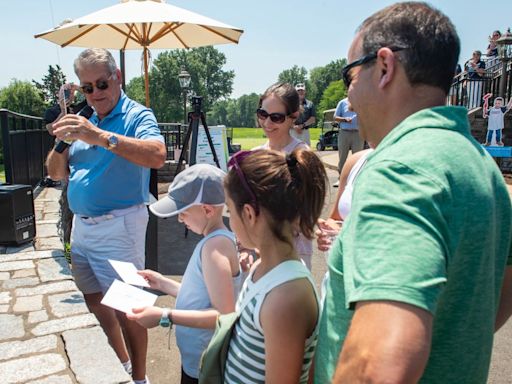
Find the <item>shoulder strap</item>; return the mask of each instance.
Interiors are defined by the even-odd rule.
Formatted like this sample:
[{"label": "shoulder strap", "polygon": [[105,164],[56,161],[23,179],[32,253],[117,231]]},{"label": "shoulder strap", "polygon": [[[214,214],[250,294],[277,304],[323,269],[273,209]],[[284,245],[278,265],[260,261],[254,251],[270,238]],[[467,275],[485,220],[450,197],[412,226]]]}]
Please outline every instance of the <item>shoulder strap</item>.
[{"label": "shoulder strap", "polygon": [[[247,304],[258,294],[265,294],[275,287],[292,280],[300,278],[309,277],[310,272],[300,261],[294,260],[290,260],[281,263],[258,280],[254,285],[252,290],[249,290],[243,299],[237,312],[241,313]],[[252,278],[251,274],[248,278]]]}]

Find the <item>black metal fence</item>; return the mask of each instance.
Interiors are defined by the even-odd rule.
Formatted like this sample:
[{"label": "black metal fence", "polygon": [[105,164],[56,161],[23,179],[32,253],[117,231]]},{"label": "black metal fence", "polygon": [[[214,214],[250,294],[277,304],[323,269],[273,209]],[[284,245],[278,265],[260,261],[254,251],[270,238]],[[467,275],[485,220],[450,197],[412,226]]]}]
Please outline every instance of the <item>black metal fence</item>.
[{"label": "black metal fence", "polygon": [[[464,72],[455,77],[446,100],[448,105],[455,105],[464,106],[470,111],[483,105],[483,96],[488,93],[493,93],[492,101],[496,97],[500,95],[501,80],[504,74],[503,63],[498,60],[487,60],[486,73],[481,77],[477,79],[473,79],[469,78],[468,73]],[[506,73],[504,88],[504,99],[509,100],[512,95],[512,62],[507,62]],[[492,107],[492,103],[488,107]]]},{"label": "black metal fence", "polygon": [[0,109],[0,128],[1,132],[0,149],[0,153],[3,157],[2,161],[4,165],[6,184],[26,184],[34,187],[45,177],[45,170],[44,163],[48,152],[53,145],[54,139],[47,131],[43,124],[42,118],[25,115],[17,113],[4,109]]},{"label": "black metal fence", "polygon": [[175,149],[181,149],[185,134],[186,134],[187,126],[179,123],[158,123],[162,135],[164,138],[167,150],[167,160],[179,160],[175,158]]}]

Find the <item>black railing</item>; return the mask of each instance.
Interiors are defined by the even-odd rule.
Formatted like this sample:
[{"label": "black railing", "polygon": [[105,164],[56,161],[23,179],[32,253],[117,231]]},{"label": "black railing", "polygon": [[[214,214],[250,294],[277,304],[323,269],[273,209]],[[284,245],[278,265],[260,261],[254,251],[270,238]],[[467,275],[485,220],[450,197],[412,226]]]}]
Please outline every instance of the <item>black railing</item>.
[{"label": "black railing", "polygon": [[167,150],[167,160],[177,160],[175,157],[175,149],[181,149],[184,138],[186,132],[187,126],[179,123],[158,123],[161,133],[164,138]]},{"label": "black railing", "polygon": [[0,126],[1,134],[0,151],[3,155],[3,163],[4,165],[6,184],[26,184],[34,187],[45,177],[45,169],[44,164],[46,156],[53,144],[54,138],[50,136],[43,124],[42,118],[25,115],[17,113],[4,109],[0,109]]},{"label": "black railing", "polygon": [[[483,105],[483,96],[487,93],[493,93],[492,99],[500,95],[501,91],[500,87],[503,74],[503,62],[494,59],[487,61],[486,72],[483,76],[477,79],[470,79],[467,72],[463,72],[455,77],[446,100],[448,105],[455,105],[464,106],[470,111]],[[506,69],[506,82],[504,86],[504,99],[509,100],[512,95],[512,62],[508,62]]]}]

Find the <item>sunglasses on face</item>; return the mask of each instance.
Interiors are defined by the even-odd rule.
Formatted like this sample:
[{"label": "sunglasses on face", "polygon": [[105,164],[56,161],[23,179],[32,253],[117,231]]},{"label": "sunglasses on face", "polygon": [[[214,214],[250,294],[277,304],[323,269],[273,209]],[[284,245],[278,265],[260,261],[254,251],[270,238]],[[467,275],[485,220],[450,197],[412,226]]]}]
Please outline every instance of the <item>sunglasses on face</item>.
[{"label": "sunglasses on face", "polygon": [[287,115],[286,114],[278,113],[269,113],[263,109],[260,108],[256,110],[256,112],[258,119],[262,120],[266,120],[268,117],[274,123],[283,123],[286,119]]},{"label": "sunglasses on face", "polygon": [[[344,82],[346,88],[348,89],[353,79],[353,78],[350,74],[350,70],[355,67],[363,65],[372,61],[376,59],[378,52],[375,52],[364,56],[346,65],[342,70],[342,78]],[[396,52],[402,50],[407,49],[407,47],[388,47],[392,52]],[[385,47],[380,47],[383,48]]]},{"label": "sunglasses on face", "polygon": [[95,85],[91,84],[88,84],[80,85],[80,88],[84,94],[92,94],[94,91],[94,87],[101,91],[105,90],[109,88],[109,82],[111,78],[112,80],[113,75],[112,75],[105,80],[98,80]]},{"label": "sunglasses on face", "polygon": [[243,187],[248,194],[250,198],[250,205],[254,208],[257,215],[259,214],[259,206],[256,197],[254,193],[250,187],[244,174],[240,166],[244,159],[254,152],[252,151],[240,151],[235,153],[228,162],[228,168],[234,168],[237,175]]}]

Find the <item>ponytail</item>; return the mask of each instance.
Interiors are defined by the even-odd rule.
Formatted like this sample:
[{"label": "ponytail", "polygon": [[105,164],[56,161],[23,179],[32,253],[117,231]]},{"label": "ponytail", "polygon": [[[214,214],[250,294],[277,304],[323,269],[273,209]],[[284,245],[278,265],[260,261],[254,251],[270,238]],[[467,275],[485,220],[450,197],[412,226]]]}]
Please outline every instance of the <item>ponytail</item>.
[{"label": "ponytail", "polygon": [[286,222],[293,224],[298,223],[299,229],[306,237],[312,238],[315,224],[321,213],[325,199],[327,178],[325,169],[321,161],[313,152],[303,149],[296,149],[290,155],[285,155],[279,152],[262,150],[249,153],[238,165],[250,190],[245,188],[239,174],[232,167],[225,180],[225,186],[227,191],[240,213],[244,204],[252,204],[253,199],[248,192],[252,191],[256,199],[258,207],[268,216],[273,233],[282,241],[287,241],[287,236],[282,232]]}]

